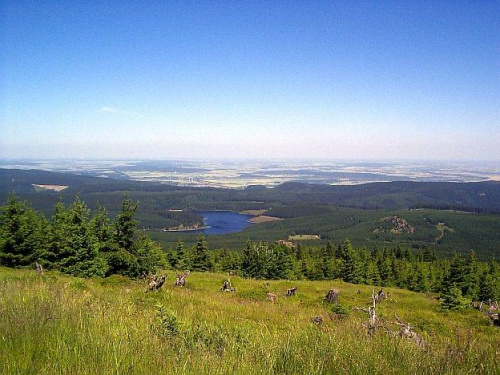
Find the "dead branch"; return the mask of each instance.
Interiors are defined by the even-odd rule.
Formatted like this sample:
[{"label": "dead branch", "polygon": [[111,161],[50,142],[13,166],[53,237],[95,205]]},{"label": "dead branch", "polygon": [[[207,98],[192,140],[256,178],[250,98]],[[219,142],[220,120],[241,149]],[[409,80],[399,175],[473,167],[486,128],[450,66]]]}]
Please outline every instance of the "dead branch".
[{"label": "dead branch", "polygon": [[375,290],[373,290],[372,295],[372,305],[368,309],[355,307],[354,310],[362,311],[368,314],[368,324],[361,324],[365,327],[368,328],[368,333],[371,335],[375,334],[374,333],[376,328],[380,326],[380,320],[376,312],[377,296],[377,294],[375,294]]},{"label": "dead branch", "polygon": [[383,289],[381,288],[379,292],[376,294],[374,293],[374,289],[372,293],[372,298],[374,302],[374,304],[378,304],[382,302],[384,299],[388,298],[388,294],[383,293]]}]

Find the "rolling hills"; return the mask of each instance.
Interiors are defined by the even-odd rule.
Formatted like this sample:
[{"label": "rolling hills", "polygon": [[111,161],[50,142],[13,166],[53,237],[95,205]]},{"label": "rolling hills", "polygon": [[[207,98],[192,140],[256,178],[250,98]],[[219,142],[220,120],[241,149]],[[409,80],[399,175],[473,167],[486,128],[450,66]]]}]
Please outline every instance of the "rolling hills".
[{"label": "rolling hills", "polygon": [[[180,236],[187,244],[196,242],[196,234],[171,233],[162,232],[162,228],[200,223],[201,219],[197,212],[203,210],[228,210],[232,211],[259,210],[268,216],[278,217],[284,220],[253,225],[241,232],[227,235],[212,235],[209,240],[211,246],[238,249],[243,248],[247,240],[273,242],[297,234],[321,236],[318,244],[350,238],[357,246],[390,246],[398,244],[414,247],[431,246],[441,253],[466,252],[472,249],[483,259],[500,255],[500,182],[449,183],[439,182],[407,182],[374,183],[351,186],[336,186],[289,182],[271,189],[252,185],[244,190],[185,187],[157,183],[94,177],[76,174],[33,170],[0,169],[0,201],[5,202],[9,193],[13,191],[30,202],[38,210],[49,216],[55,203],[61,200],[69,204],[78,193],[92,209],[102,204],[113,217],[119,211],[123,195],[126,190],[132,199],[141,202],[137,215],[141,228],[150,232],[151,236],[166,246],[173,246]],[[384,218],[397,216],[414,228],[413,233],[382,230]],[[34,184],[68,186],[60,192],[36,188]]]}]

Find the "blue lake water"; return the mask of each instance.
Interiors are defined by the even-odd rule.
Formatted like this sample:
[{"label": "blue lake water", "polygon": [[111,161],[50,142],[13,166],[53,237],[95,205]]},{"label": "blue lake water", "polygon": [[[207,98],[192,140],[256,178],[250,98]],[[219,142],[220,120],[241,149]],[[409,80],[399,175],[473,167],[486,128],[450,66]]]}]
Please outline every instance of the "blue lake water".
[{"label": "blue lake water", "polygon": [[252,216],[226,211],[205,211],[200,213],[204,218],[205,225],[211,227],[206,229],[200,230],[199,233],[210,234],[227,234],[241,231],[251,225],[248,221]]}]

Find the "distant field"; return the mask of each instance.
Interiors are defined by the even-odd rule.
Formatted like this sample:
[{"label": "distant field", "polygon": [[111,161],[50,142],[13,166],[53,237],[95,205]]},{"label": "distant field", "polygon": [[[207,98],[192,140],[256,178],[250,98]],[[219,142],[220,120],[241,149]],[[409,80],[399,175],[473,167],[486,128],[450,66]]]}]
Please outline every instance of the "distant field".
[{"label": "distant field", "polygon": [[249,219],[249,222],[256,224],[260,224],[270,222],[283,220],[282,218],[272,217],[274,216],[259,215],[261,216],[256,216],[252,218]]},{"label": "distant field", "polygon": [[304,241],[315,240],[319,240],[321,239],[319,235],[309,235],[305,234],[303,235],[292,235],[288,236],[288,240],[291,241]]}]

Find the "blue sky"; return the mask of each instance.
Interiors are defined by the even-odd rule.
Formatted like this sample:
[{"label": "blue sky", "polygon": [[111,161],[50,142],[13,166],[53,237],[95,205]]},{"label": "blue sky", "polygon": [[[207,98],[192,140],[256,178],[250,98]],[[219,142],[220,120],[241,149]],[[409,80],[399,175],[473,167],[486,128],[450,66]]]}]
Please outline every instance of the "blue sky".
[{"label": "blue sky", "polygon": [[500,160],[500,1],[240,1],[42,1],[0,1],[1,42],[0,65],[0,157],[53,158],[258,158]]}]

